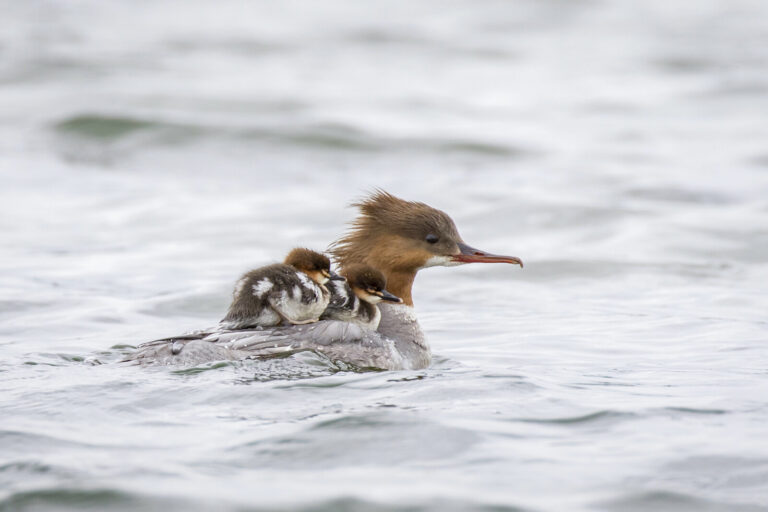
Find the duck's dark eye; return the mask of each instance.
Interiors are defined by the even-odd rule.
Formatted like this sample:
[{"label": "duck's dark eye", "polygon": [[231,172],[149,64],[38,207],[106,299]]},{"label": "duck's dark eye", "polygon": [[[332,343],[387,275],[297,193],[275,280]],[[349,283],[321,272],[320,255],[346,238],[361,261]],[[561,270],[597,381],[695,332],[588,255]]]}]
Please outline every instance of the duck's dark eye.
[{"label": "duck's dark eye", "polygon": [[437,235],[430,233],[425,237],[425,241],[431,244],[437,243],[439,241],[439,237]]}]

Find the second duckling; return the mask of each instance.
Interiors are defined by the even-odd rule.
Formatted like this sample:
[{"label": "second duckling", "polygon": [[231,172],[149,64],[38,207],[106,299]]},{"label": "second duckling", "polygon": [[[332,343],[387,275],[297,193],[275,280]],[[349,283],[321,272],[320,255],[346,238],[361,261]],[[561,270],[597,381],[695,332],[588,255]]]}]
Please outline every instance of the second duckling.
[{"label": "second duckling", "polygon": [[369,265],[355,264],[347,267],[340,273],[347,281],[335,281],[329,286],[331,293],[330,303],[321,318],[339,320],[356,323],[372,330],[377,330],[381,318],[381,314],[376,304],[382,301],[401,303],[402,299],[392,294],[386,290],[386,279],[382,273]]}]

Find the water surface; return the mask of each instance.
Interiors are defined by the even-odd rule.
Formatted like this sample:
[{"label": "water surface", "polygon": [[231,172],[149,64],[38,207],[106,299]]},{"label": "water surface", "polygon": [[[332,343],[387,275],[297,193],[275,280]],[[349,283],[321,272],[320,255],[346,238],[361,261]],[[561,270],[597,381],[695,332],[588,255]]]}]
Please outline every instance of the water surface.
[{"label": "water surface", "polygon": [[[609,2],[605,1],[360,2],[36,1],[5,3],[0,24],[0,446],[0,510],[440,511],[768,511],[768,296],[768,8],[760,1]],[[132,368],[113,364],[140,342],[208,326],[222,318],[234,282],[244,270],[280,259],[294,245],[325,248],[355,215],[346,205],[376,186],[451,213],[468,244],[521,257],[527,266],[473,266],[427,269],[417,278],[413,300],[434,352],[434,365],[423,371],[355,373],[308,354],[285,361],[220,363],[197,368]]]}]

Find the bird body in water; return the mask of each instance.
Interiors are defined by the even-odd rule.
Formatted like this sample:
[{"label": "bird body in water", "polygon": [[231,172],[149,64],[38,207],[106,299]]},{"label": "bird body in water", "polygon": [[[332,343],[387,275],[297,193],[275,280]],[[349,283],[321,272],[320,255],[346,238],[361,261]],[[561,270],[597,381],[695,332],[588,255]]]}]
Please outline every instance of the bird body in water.
[{"label": "bird body in water", "polygon": [[392,370],[426,368],[431,360],[431,351],[413,310],[412,286],[418,270],[434,266],[454,266],[469,263],[508,263],[522,266],[522,261],[515,257],[490,254],[467,245],[460,236],[452,219],[443,212],[423,203],[403,200],[383,191],[378,191],[354,205],[359,209],[359,214],[348,233],[330,247],[330,253],[343,270],[357,264],[369,265],[382,273],[390,293],[402,299],[402,303],[383,303],[379,305],[381,317],[376,332],[351,321],[324,320],[304,325],[277,326],[272,328],[239,330],[221,329],[159,340],[143,344],[126,360],[139,364],[198,364],[209,361],[284,356],[303,351],[313,351],[329,358],[362,368],[375,368]]}]

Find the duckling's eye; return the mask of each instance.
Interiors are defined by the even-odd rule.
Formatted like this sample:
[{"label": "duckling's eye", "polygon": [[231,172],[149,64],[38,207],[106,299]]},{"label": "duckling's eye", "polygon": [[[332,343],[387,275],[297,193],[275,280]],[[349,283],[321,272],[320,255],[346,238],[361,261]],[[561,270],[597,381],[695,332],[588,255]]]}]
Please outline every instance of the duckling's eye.
[{"label": "duckling's eye", "polygon": [[439,241],[439,237],[437,235],[430,233],[425,237],[425,241],[428,243],[433,244],[437,243]]}]

